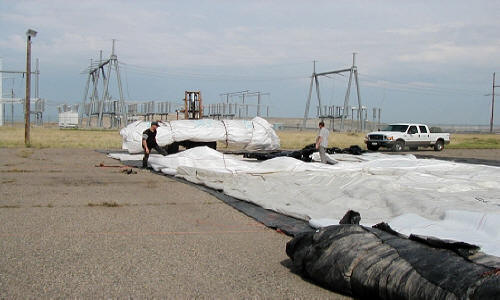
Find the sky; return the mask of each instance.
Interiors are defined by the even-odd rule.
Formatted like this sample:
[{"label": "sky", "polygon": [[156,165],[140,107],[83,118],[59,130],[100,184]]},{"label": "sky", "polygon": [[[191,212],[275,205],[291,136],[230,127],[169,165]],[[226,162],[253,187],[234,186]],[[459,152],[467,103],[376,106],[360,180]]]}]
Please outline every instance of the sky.
[{"label": "sky", "polygon": [[[40,60],[40,97],[47,99],[47,114],[55,118],[57,105],[82,102],[87,75],[83,73],[91,58],[96,59],[101,49],[104,57],[109,57],[112,43],[115,38],[126,101],[140,102],[153,100],[180,103],[185,90],[201,90],[205,104],[221,102],[221,93],[245,90],[266,92],[263,102],[270,107],[270,115],[277,117],[303,117],[314,60],[317,72],[349,68],[352,63],[352,53],[356,51],[362,104],[368,107],[371,120],[371,108],[381,108],[383,122],[422,122],[438,124],[488,125],[490,117],[492,84],[493,72],[500,73],[500,1],[313,1],[144,1],[94,0],[78,1],[66,0],[42,1],[0,0],[0,52],[4,70],[24,70],[26,57],[26,30],[31,28],[39,32],[32,42],[32,57]],[[320,90],[323,105],[343,105],[349,76],[331,76],[320,78]],[[24,97],[23,77],[4,74],[4,97],[13,90],[17,96]],[[495,109],[495,124],[500,124],[500,102]],[[351,92],[350,105],[357,105],[355,89]],[[115,85],[111,89],[112,96],[119,97]],[[311,109],[310,117],[314,116],[316,109]],[[313,97],[312,108],[318,104]]]}]

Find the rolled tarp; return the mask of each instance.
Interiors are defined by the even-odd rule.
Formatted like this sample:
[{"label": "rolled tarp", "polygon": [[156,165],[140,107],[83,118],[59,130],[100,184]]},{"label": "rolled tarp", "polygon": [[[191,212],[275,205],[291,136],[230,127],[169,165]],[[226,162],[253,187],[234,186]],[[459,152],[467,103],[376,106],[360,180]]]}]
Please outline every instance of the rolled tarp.
[{"label": "rolled tarp", "polygon": [[[232,145],[236,145],[247,150],[272,150],[279,149],[280,145],[280,141],[271,124],[258,116],[251,120],[214,120],[210,119],[190,120],[180,120],[160,122],[157,132],[156,140],[159,146],[166,146],[176,142],[186,141],[187,140],[195,142],[212,142],[216,141],[225,142]],[[143,121],[136,121],[121,129],[120,134],[123,138],[122,149],[128,150],[129,153],[139,153],[143,151],[142,146],[142,135],[143,131],[150,127],[151,122]]]},{"label": "rolled tarp", "polygon": [[286,251],[291,260],[296,271],[332,290],[363,299],[500,299],[500,258],[482,253],[477,246],[464,243],[437,239],[432,237],[412,236],[408,238],[391,230],[387,224],[383,223],[370,228],[354,224],[335,225],[298,235],[287,244]]}]

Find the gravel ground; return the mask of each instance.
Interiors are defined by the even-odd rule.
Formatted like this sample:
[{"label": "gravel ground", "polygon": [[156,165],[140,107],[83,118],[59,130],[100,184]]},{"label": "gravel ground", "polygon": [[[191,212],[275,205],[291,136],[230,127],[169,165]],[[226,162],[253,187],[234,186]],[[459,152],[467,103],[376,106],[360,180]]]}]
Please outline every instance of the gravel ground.
[{"label": "gravel ground", "polygon": [[305,280],[287,269],[288,259],[285,253],[285,244],[291,238],[264,226],[198,189],[163,176],[156,176],[145,170],[138,170],[137,174],[124,175],[119,167],[95,167],[96,164],[119,165],[117,161],[107,158],[102,154],[89,150],[31,149],[4,149],[0,150],[0,196],[0,298],[214,298],[319,298],[342,299],[346,297],[333,293]]}]

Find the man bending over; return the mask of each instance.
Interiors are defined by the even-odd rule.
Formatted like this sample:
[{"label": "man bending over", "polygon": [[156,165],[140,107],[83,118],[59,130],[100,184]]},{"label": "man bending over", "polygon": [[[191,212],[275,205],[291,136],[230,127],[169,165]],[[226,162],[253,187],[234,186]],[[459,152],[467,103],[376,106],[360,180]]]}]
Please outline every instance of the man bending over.
[{"label": "man bending over", "polygon": [[158,126],[158,122],[154,121],[151,124],[150,128],[145,130],[143,133],[142,138],[142,146],[144,150],[144,152],[143,165],[142,163],[143,168],[147,168],[147,164],[149,156],[150,153],[152,149],[154,149],[159,153],[163,155],[167,155],[166,151],[160,147],[158,145],[156,141],[156,135]]}]

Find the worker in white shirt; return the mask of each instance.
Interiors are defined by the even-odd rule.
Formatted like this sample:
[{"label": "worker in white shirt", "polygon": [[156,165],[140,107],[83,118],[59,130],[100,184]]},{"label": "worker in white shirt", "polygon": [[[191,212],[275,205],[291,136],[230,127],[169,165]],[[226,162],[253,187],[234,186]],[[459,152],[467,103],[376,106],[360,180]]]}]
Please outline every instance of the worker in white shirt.
[{"label": "worker in white shirt", "polygon": [[325,151],[328,146],[328,141],[329,131],[325,126],[323,121],[319,121],[319,128],[320,128],[316,141],[316,149],[318,149],[320,154],[320,158],[322,163],[327,163],[326,152],[327,151]]}]

